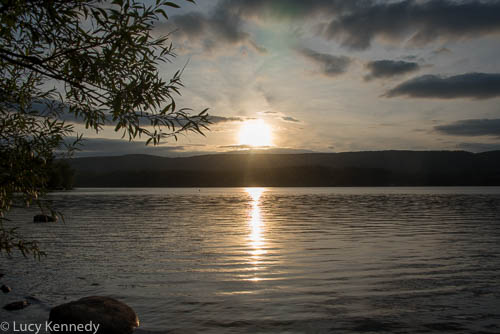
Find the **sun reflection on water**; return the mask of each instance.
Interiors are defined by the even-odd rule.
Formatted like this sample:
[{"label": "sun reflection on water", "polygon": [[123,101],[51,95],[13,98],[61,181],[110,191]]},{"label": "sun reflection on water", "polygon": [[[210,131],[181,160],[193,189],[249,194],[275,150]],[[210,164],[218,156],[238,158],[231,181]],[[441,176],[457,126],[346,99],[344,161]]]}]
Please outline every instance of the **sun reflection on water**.
[{"label": "sun reflection on water", "polygon": [[[264,248],[265,244],[264,240],[263,233],[264,224],[261,217],[260,202],[261,195],[265,192],[266,188],[245,188],[246,192],[248,193],[251,198],[252,202],[251,203],[252,207],[249,216],[250,216],[249,225],[250,231],[248,239],[249,241],[249,248],[251,249],[249,253],[251,257],[251,263],[256,266],[259,264],[262,255],[266,254],[266,250]],[[253,278],[254,281],[259,280],[258,278]]]}]

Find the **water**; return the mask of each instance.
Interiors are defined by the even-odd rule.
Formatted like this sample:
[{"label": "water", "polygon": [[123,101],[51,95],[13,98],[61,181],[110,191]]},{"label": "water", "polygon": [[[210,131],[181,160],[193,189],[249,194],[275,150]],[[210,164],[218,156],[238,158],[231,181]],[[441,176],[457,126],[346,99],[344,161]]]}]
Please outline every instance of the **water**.
[{"label": "water", "polygon": [[50,307],[88,295],[107,295],[124,301],[135,309],[141,321],[138,333],[483,333],[500,333],[500,188],[215,188],[211,189],[86,189],[50,195],[54,206],[65,213],[66,224],[33,224],[31,220],[36,211],[14,211],[10,217],[20,222],[21,232],[36,237],[49,255],[39,263],[32,260],[0,258],[0,270],[7,275],[2,281],[14,289],[12,294],[0,296],[2,304],[30,295],[36,297],[29,308],[16,312],[0,311],[0,321],[41,322],[47,319]]}]

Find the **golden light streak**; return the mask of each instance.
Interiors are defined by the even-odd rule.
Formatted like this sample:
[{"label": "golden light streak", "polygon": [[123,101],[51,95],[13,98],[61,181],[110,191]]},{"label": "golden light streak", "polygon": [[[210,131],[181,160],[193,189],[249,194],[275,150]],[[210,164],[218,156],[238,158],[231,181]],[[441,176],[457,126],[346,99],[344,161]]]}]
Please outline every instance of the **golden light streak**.
[{"label": "golden light streak", "polygon": [[[268,252],[264,248],[265,244],[263,236],[263,229],[264,225],[263,221],[261,217],[260,200],[261,196],[265,190],[265,188],[246,188],[247,193],[250,195],[252,201],[251,203],[252,207],[250,212],[249,227],[250,231],[248,239],[249,241],[249,245],[251,249],[249,253],[251,257],[251,262],[256,268],[259,264],[261,256],[262,256]],[[261,279],[257,277],[254,277],[249,280],[255,281],[259,281]]]}]

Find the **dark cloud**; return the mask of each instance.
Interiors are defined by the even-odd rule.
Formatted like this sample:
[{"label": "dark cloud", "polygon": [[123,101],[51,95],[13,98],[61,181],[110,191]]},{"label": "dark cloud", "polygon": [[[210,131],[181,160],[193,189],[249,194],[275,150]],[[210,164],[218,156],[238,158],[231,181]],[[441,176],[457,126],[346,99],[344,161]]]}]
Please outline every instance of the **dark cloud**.
[{"label": "dark cloud", "polygon": [[301,48],[296,50],[309,60],[317,65],[320,69],[322,74],[331,77],[337,76],[346,72],[352,60],[348,57],[344,56],[336,56],[328,54],[320,53],[310,49],[306,48]]},{"label": "dark cloud", "polygon": [[348,10],[352,10],[369,1],[363,0],[362,1],[356,0],[344,1],[346,0],[309,0],[307,1],[301,0],[225,0],[220,2],[220,7],[235,15],[242,17],[277,18],[303,19],[304,18],[319,15],[335,15],[344,12]]},{"label": "dark cloud", "polygon": [[[209,115],[208,120],[213,124],[223,123],[228,122],[241,122],[245,120],[240,117],[228,117],[212,115]],[[60,113],[58,119],[77,124],[84,124],[84,119],[80,116],[76,117],[68,112],[68,108],[66,107],[64,112]],[[109,125],[113,124],[111,115],[106,115],[105,120],[105,125]],[[143,126],[146,126],[151,122],[146,118],[139,118]],[[186,124],[186,120],[180,119],[175,121],[178,126],[182,126]]]},{"label": "dark cloud", "polygon": [[[84,125],[86,121],[84,116],[80,114],[76,115],[74,113],[70,113],[70,107],[68,104],[55,100],[51,100],[47,99],[47,100],[36,102],[32,104],[32,109],[38,112],[40,116],[44,117],[55,118],[60,121],[63,121],[67,123]],[[105,111],[101,111],[103,114],[103,119],[104,125],[109,125],[113,124],[113,116]]]},{"label": "dark cloud", "polygon": [[343,45],[353,49],[367,49],[375,37],[383,37],[399,41],[403,41],[411,37],[411,43],[421,45],[440,38],[449,40],[467,37],[473,37],[500,32],[500,1],[491,1],[471,0],[465,1],[443,0],[422,1],[418,0],[388,1],[366,0],[308,0],[224,0],[219,3],[219,10],[241,18],[285,19],[302,20],[320,18],[319,23],[326,21],[320,33],[326,38],[337,40]]},{"label": "dark cloud", "polygon": [[336,40],[346,47],[359,50],[368,48],[375,37],[383,37],[401,41],[411,35],[411,43],[419,46],[438,39],[453,39],[483,35],[500,32],[500,1],[463,1],[439,0],[427,1],[407,0],[395,2],[377,1],[365,2],[354,10],[340,15],[333,19],[323,32],[327,38]]},{"label": "dark cloud", "polygon": [[157,26],[158,29],[165,30],[169,32],[175,31],[177,36],[183,36],[190,40],[199,42],[208,50],[229,44],[246,43],[257,51],[263,53],[268,51],[256,43],[244,29],[245,19],[260,18],[281,18],[304,19],[318,14],[334,16],[349,12],[365,3],[370,3],[370,0],[354,0],[350,1],[338,0],[312,0],[308,1],[298,0],[221,0],[210,13],[192,12],[171,17],[170,20]]},{"label": "dark cloud", "polygon": [[289,116],[284,116],[286,117],[282,117],[282,120],[286,121],[291,122],[299,123],[300,121],[294,118]]},{"label": "dark cloud", "polygon": [[466,120],[462,120],[449,124],[437,126],[434,127],[435,130],[441,133],[449,135],[462,136],[495,136],[500,137],[500,119],[470,119]]},{"label": "dark cloud", "polygon": [[237,43],[246,40],[249,35],[241,30],[241,21],[237,16],[228,15],[225,11],[217,10],[212,16],[208,17],[200,13],[189,13],[182,15],[172,17],[173,24],[179,29],[179,33],[187,35],[191,37],[199,37],[207,32],[211,32],[221,40],[228,43]]},{"label": "dark cloud", "polygon": [[210,123],[211,122],[215,124],[217,123],[234,122],[243,122],[244,120],[243,118],[239,117],[232,117],[214,116],[209,116]]},{"label": "dark cloud", "polygon": [[417,98],[434,98],[447,99],[462,98],[485,99],[500,96],[500,74],[476,73],[469,73],[460,75],[445,77],[434,75],[426,75],[418,77],[402,83],[386,93],[386,97],[407,96]]},{"label": "dark cloud", "polygon": [[[131,141],[116,139],[90,138],[84,138],[79,149],[76,153],[76,157],[93,156],[109,156],[131,154],[147,154],[165,156],[167,155],[178,154],[185,152],[186,147],[182,146],[174,146],[160,145],[156,146],[150,145],[146,146],[145,142],[137,141]],[[67,141],[69,143],[75,140],[73,138],[68,138]]]},{"label": "dark cloud", "polygon": [[388,60],[378,60],[367,63],[366,67],[371,71],[366,77],[365,75],[365,80],[368,80],[382,78],[387,78],[409,73],[411,72],[418,71],[420,68],[419,64],[415,62],[398,61]]},{"label": "dark cloud", "polygon": [[173,16],[169,21],[158,26],[159,29],[171,31],[175,31],[176,36],[183,36],[190,40],[194,41],[201,42],[205,49],[210,50],[228,44],[232,45],[242,43],[246,43],[260,53],[266,52],[265,48],[258,45],[251,39],[248,33],[244,32],[242,27],[243,23],[239,16],[232,15],[222,7],[218,7],[215,11],[207,15],[197,12],[193,12],[182,15]]},{"label": "dark cloud", "polygon": [[[49,112],[53,109],[57,111],[56,115],[58,120],[76,124],[85,124],[85,120],[83,116],[80,115],[76,116],[69,112],[69,107],[67,105],[55,100],[47,100],[40,102],[36,102],[32,104],[32,109],[40,113],[41,116],[45,116],[56,117]],[[208,115],[208,120],[213,124],[232,122],[242,122],[246,120],[239,117],[229,117],[213,115]],[[104,112],[104,121],[107,126],[113,125],[112,115],[108,113]],[[187,124],[187,120],[183,119],[177,119],[171,118],[176,126],[183,126]],[[138,117],[142,127],[143,126],[147,126],[151,124],[149,119],[145,117]],[[192,119],[195,120],[199,119],[197,115],[192,115]]]}]

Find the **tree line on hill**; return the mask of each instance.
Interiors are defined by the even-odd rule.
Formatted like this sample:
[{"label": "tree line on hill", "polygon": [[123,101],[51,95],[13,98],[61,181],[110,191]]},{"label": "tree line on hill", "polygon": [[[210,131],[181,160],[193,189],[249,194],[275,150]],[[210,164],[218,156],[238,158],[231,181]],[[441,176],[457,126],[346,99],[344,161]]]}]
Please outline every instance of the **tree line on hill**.
[{"label": "tree line on hill", "polygon": [[386,151],[384,152],[364,152],[329,154],[293,154],[289,155],[269,154],[219,154],[186,158],[165,158],[143,155],[75,159],[70,161],[71,167],[76,169],[75,187],[235,187],[268,186],[316,187],[325,186],[487,186],[500,185],[500,151],[481,154],[474,154],[466,152],[434,152]]},{"label": "tree line on hill", "polygon": [[57,160],[49,164],[49,169],[47,186],[49,190],[69,190],[73,189],[75,182],[75,171],[66,160]]}]

